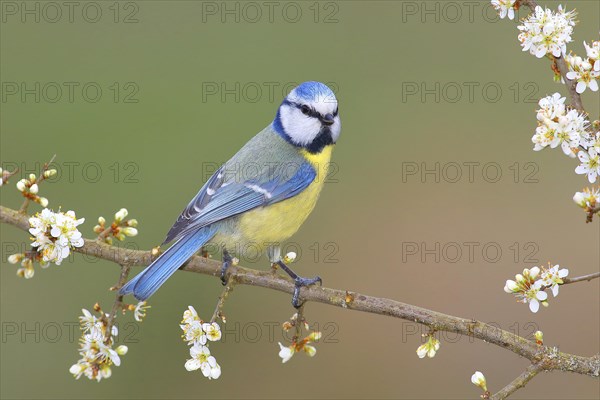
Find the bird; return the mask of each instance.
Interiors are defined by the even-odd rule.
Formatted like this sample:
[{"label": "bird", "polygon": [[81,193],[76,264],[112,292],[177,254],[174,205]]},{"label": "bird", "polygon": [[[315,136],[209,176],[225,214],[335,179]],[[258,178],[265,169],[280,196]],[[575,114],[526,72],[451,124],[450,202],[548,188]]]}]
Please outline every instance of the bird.
[{"label": "bird", "polygon": [[169,277],[197,252],[209,245],[216,245],[222,251],[223,261],[220,276],[224,286],[228,278],[227,272],[233,261],[232,253],[237,254],[249,244],[267,254],[272,265],[277,265],[294,280],[293,307],[300,308],[300,289],[317,283],[322,284],[321,277],[306,278],[298,275],[285,264],[281,256],[281,243],[294,235],[313,210],[323,188],[330,164],[332,152],[341,132],[341,123],[336,95],[328,86],[321,82],[307,81],[293,88],[280,104],[272,122],[252,138],[230,159],[215,171],[181,213],[167,234],[163,244],[175,242],[144,270],[120,288],[120,295],[133,294],[139,301],[145,301],[161,287]]}]

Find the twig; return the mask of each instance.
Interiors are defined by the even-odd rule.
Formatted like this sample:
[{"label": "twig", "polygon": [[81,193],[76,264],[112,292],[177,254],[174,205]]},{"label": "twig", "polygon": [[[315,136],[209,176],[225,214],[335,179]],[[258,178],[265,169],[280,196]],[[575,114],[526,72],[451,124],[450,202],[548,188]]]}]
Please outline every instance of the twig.
[{"label": "twig", "polygon": [[586,223],[591,223],[595,214],[600,213],[600,204],[590,209],[589,210],[586,217]]},{"label": "twig", "polygon": [[[112,336],[112,327],[116,318],[117,312],[123,310],[123,295],[117,294],[110,313],[108,317],[108,322],[106,328],[106,340],[111,342]],[[118,282],[111,290],[118,290],[126,283],[131,266],[125,265],[121,265],[121,271],[120,276]]]},{"label": "twig", "polygon": [[519,389],[523,388],[525,385],[539,373],[545,369],[541,363],[529,365],[526,370],[511,382],[502,389],[489,398],[492,400],[502,400],[506,398]]},{"label": "twig", "polygon": [[[600,373],[600,356],[587,357],[560,352],[555,348],[544,346],[538,346],[535,342],[488,324],[479,321],[452,316],[390,299],[370,296],[352,292],[352,299],[348,301],[348,291],[316,286],[303,289],[303,299],[339,307],[407,320],[425,325],[436,331],[445,331],[473,337],[511,351],[535,363],[543,362],[544,370],[559,370],[573,372],[597,378]],[[124,266],[148,266],[152,260],[152,252],[119,248],[93,240],[85,239],[84,246],[74,249],[74,251],[111,261]],[[289,279],[275,275],[269,270],[262,271],[236,266],[235,276],[236,284],[240,284],[266,288],[292,294],[294,290],[294,283]],[[221,262],[197,256],[193,256],[181,269],[220,278]],[[28,217],[8,208],[0,206],[0,222],[11,224],[25,230],[29,228]]]},{"label": "twig", "polygon": [[224,322],[226,322],[226,319],[222,311],[225,302],[231,292],[235,284],[235,275],[230,275],[226,285],[223,290],[219,298],[214,312],[210,322],[215,322],[219,318]]},{"label": "twig", "polygon": [[17,167],[16,169],[12,171],[2,170],[2,172],[0,175],[0,179],[2,179],[2,183],[3,185],[9,182],[7,181],[20,170]]},{"label": "twig", "polygon": [[563,278],[563,285],[575,283],[585,281],[590,281],[594,279],[600,278],[600,272],[597,272],[573,278]]},{"label": "twig", "polygon": [[294,344],[298,342],[298,340],[300,340],[302,333],[302,327],[304,323],[304,311],[305,303],[303,303],[297,310],[296,318],[295,323],[295,334],[293,340]]}]

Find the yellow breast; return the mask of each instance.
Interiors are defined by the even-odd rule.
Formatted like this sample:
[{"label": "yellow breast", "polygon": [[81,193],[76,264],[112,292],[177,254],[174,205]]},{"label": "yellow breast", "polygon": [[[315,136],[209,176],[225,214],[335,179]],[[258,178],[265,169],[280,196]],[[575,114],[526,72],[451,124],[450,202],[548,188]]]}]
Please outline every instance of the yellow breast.
[{"label": "yellow breast", "polygon": [[240,231],[245,238],[260,246],[275,242],[282,242],[292,236],[300,227],[314,208],[327,176],[333,145],[328,145],[319,154],[311,154],[305,151],[301,152],[307,161],[315,168],[316,174],[315,180],[301,193],[291,198],[269,206],[255,209],[244,214],[240,219]]}]

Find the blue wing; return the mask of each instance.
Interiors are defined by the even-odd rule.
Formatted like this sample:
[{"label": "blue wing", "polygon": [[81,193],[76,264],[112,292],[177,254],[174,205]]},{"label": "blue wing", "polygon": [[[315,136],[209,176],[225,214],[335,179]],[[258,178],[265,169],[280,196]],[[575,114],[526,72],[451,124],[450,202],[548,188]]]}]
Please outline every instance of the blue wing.
[{"label": "blue wing", "polygon": [[276,174],[272,177],[264,178],[259,177],[241,182],[224,181],[223,172],[220,168],[209,180],[181,214],[167,235],[165,242],[180,238],[191,232],[202,228],[221,220],[226,219],[261,206],[272,204],[292,197],[301,192],[313,182],[316,176],[316,170],[307,162],[303,162],[291,177],[287,177],[283,174]]}]

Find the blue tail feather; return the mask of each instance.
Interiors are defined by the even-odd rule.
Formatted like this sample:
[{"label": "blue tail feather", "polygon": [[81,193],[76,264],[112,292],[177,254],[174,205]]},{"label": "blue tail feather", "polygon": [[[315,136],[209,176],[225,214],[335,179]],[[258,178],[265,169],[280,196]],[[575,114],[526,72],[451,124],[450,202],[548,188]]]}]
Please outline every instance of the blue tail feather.
[{"label": "blue tail feather", "polygon": [[120,295],[132,294],[139,300],[145,301],[158,290],[170,276],[207,242],[214,236],[216,229],[210,226],[198,230],[187,235],[177,241],[144,270],[120,289]]}]

